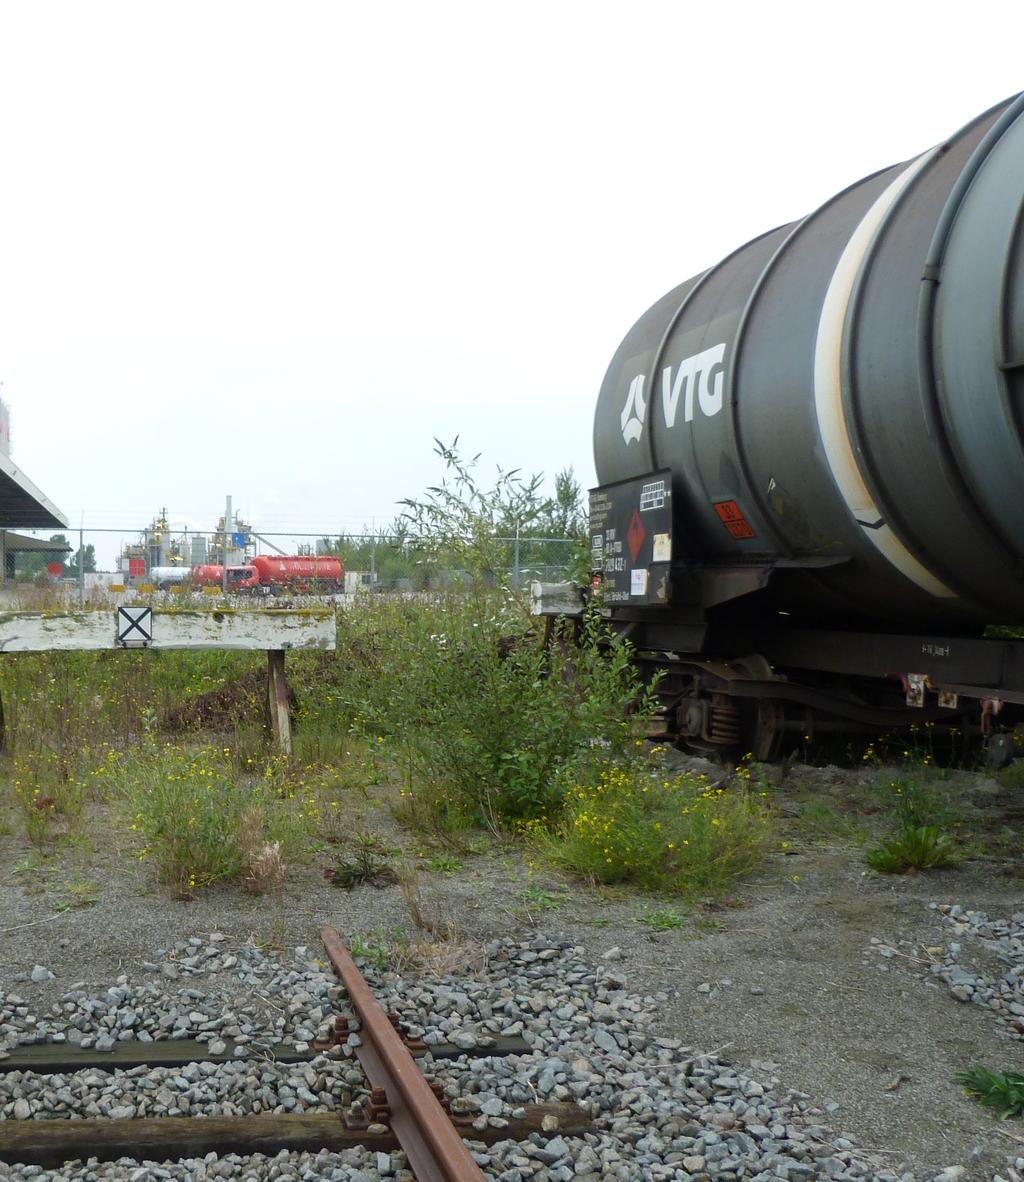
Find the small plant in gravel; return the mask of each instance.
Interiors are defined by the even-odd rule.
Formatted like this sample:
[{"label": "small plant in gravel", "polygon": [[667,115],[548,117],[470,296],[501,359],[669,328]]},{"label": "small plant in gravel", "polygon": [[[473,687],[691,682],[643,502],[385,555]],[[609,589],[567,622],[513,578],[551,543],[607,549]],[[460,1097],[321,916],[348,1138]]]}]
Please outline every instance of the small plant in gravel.
[{"label": "small plant in gravel", "polygon": [[93,881],[82,880],[67,883],[64,888],[64,896],[59,907],[60,910],[87,908],[95,904],[100,897],[102,888],[99,884]]},{"label": "small plant in gravel", "polygon": [[951,868],[957,864],[956,851],[953,841],[936,826],[922,825],[907,827],[865,855],[865,860],[871,868],[881,873],[906,874],[930,869]]},{"label": "small plant in gravel", "polygon": [[36,850],[31,850],[23,857],[18,860],[11,869],[10,874],[15,875],[31,875],[48,870],[44,857]]},{"label": "small plant in gravel", "polygon": [[667,771],[658,749],[643,755],[638,747],[635,757],[618,761],[603,759],[579,768],[566,788],[564,814],[552,828],[534,827],[530,839],[542,857],[595,883],[629,882],[648,890],[689,894],[722,891],[755,866],[771,845],[772,826],[765,798],[739,781],[728,788],[710,783],[705,776]]},{"label": "small plant in gravel", "polygon": [[659,931],[680,929],[686,926],[686,918],[684,914],[671,909],[652,909],[643,911],[640,915],[635,917],[635,922]]},{"label": "small plant in gravel", "polygon": [[379,887],[399,882],[399,875],[388,859],[401,851],[387,845],[382,839],[370,833],[358,833],[352,838],[353,853],[350,858],[340,861],[335,868],[324,871],[324,875],[333,885],[350,890],[358,885],[367,884]]},{"label": "small plant in gravel", "polygon": [[956,1081],[964,1086],[967,1093],[998,1112],[1000,1119],[1024,1115],[1024,1075],[1016,1072],[1003,1072],[993,1071],[981,1065],[977,1065],[968,1070],[957,1074]]},{"label": "small plant in gravel", "polygon": [[377,923],[371,931],[355,933],[349,942],[349,949],[354,960],[383,972],[396,963],[404,961],[407,955],[409,943],[407,936],[400,929],[387,930],[383,924]]},{"label": "small plant in gravel", "polygon": [[563,889],[552,889],[536,884],[531,884],[525,888],[521,895],[522,909],[528,912],[545,912],[557,909],[569,899],[569,893]]},{"label": "small plant in gravel", "polygon": [[432,872],[451,876],[460,872],[463,868],[463,861],[454,855],[442,852],[431,856],[425,861],[425,867]]}]

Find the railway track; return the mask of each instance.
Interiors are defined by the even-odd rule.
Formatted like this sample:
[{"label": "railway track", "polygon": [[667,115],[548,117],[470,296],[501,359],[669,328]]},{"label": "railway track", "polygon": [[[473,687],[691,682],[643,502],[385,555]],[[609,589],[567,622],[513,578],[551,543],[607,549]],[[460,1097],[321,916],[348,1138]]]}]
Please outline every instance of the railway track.
[{"label": "railway track", "polygon": [[[329,960],[346,993],[354,1015],[337,1015],[331,1038],[307,1050],[287,1049],[274,1053],[275,1063],[298,1063],[324,1053],[353,1048],[369,1084],[369,1097],[339,1113],[269,1113],[232,1117],[169,1117],[118,1119],[7,1120],[0,1122],[0,1162],[53,1169],[74,1160],[114,1161],[123,1157],[159,1161],[227,1154],[342,1151],[358,1146],[380,1152],[401,1148],[418,1182],[481,1182],[485,1178],[465,1139],[482,1143],[583,1133],[591,1127],[586,1110],[573,1103],[525,1104],[516,1120],[483,1125],[469,1113],[453,1112],[439,1085],[428,1084],[414,1057],[427,1053],[426,1044],[403,1036],[397,1016],[384,1011],[335,930],[325,927],[322,936]],[[23,1047],[0,1062],[0,1071],[45,1074],[65,1071],[230,1062],[236,1048],[228,1045],[216,1055],[205,1044],[191,1040],[142,1042],[135,1039],[120,1041],[110,1053],[46,1043]],[[527,1052],[523,1039],[510,1038],[477,1048],[475,1054],[488,1056]],[[440,1043],[429,1048],[436,1059],[466,1055],[467,1049]]]},{"label": "railway track", "polygon": [[[535,932],[524,940],[508,936],[465,949],[467,959],[456,967],[405,974],[366,962],[366,982],[389,1016],[370,1022],[323,955],[303,945],[284,955],[218,931],[139,954],[138,972],[92,988],[84,982],[36,983],[47,974],[19,973],[26,997],[0,984],[0,1180],[12,1182],[414,1182],[414,1178],[489,1178],[497,1182],[764,1182],[828,1177],[833,1182],[900,1182],[889,1148],[879,1159],[833,1130],[811,1097],[787,1090],[760,1065],[756,1074],[684,1044],[665,1020],[673,993],[635,994],[613,956],[593,961],[572,941]],[[402,1083],[380,1076],[368,1060],[382,1039],[392,1043]],[[409,1098],[421,1039],[422,1073],[439,1104]],[[452,1162],[444,1145],[454,1128],[473,1160]],[[398,1111],[406,1111],[422,1146],[413,1145]],[[1006,1167],[1005,1182],[1024,1182],[1024,1174]],[[915,1171],[918,1182],[931,1182],[932,1173]]]}]

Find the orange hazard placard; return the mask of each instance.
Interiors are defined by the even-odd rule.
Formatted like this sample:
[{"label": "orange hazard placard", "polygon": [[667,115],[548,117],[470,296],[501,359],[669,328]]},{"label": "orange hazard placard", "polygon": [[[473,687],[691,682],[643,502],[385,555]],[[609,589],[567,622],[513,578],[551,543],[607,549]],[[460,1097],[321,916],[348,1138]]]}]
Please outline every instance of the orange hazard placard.
[{"label": "orange hazard placard", "polygon": [[733,537],[739,539],[751,539],[757,536],[755,532],[746,520],[735,499],[716,503],[713,506],[719,518]]}]

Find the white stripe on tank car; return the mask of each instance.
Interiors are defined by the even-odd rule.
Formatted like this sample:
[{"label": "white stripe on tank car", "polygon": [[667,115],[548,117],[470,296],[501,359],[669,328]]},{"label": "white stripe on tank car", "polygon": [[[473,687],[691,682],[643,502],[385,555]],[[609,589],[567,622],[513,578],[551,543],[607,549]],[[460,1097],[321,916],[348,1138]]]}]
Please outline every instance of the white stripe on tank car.
[{"label": "white stripe on tank car", "polygon": [[822,305],[816,342],[814,365],[814,394],[818,427],[833,479],[848,508],[862,528],[864,535],[901,574],[935,597],[956,598],[957,594],[937,578],[911,553],[886,522],[868,489],[854,452],[843,411],[842,368],[842,347],[845,324],[854,288],[876,234],[886,215],[904,189],[935,156],[939,149],[933,149],[912,162],[876,199],[852,234],[836,266]]}]

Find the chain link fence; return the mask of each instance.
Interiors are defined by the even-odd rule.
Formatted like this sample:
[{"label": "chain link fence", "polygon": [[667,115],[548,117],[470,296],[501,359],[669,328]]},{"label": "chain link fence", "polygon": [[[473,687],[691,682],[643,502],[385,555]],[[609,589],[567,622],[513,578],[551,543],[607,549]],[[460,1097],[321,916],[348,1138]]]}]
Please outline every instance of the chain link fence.
[{"label": "chain link fence", "polygon": [[[83,596],[105,591],[224,590],[226,557],[228,590],[273,592],[275,579],[282,587],[324,593],[435,591],[457,585],[467,578],[457,559],[436,555],[435,548],[385,533],[332,536],[310,532],[257,532],[249,527],[211,532],[157,528],[142,530],[109,528],[72,530],[45,535],[0,530],[0,555],[4,590],[54,587],[77,588]],[[489,550],[497,556],[498,570],[484,574],[496,582],[505,579],[514,587],[527,587],[532,580],[559,581],[578,575],[582,543],[576,538],[519,536],[490,538]]]}]

